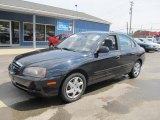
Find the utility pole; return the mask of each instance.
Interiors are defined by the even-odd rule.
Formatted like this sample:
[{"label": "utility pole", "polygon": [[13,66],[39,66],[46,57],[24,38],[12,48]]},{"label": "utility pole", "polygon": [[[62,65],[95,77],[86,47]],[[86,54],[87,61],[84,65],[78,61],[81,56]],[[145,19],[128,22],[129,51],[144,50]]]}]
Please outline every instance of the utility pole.
[{"label": "utility pole", "polygon": [[127,23],[127,36],[128,34],[128,21]]},{"label": "utility pole", "polygon": [[134,5],[133,1],[130,1],[130,22],[129,35],[131,35],[132,29],[132,17],[133,7],[133,3]]}]

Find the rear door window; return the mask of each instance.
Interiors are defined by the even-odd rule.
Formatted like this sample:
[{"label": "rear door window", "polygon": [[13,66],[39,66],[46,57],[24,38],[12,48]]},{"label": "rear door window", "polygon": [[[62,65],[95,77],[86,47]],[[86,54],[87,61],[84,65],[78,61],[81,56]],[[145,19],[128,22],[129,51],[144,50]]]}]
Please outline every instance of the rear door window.
[{"label": "rear door window", "polygon": [[136,47],[136,45],[128,36],[124,35],[121,35],[120,33],[119,37],[121,50],[126,50],[131,49],[135,47]]}]

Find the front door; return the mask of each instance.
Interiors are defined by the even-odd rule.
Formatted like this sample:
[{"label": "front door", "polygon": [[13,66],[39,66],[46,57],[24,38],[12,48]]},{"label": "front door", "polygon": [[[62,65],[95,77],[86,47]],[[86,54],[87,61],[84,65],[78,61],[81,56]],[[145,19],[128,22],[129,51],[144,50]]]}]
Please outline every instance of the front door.
[{"label": "front door", "polygon": [[120,68],[120,51],[118,49],[117,39],[116,35],[111,35],[107,38],[106,38],[102,44],[104,46],[108,47],[110,51],[107,53],[99,53],[97,58],[95,58],[95,60],[92,65],[92,66],[94,70],[94,72],[92,76],[92,82],[94,83],[106,80],[114,77],[119,74]]},{"label": "front door", "polygon": [[0,20],[0,46],[9,46],[18,45],[19,43],[20,31],[19,27],[20,28],[19,22],[13,21]]},{"label": "front door", "polygon": [[0,20],[0,46],[10,46],[11,42],[11,33],[10,30],[11,32],[10,27],[11,25],[9,21],[6,21]]}]

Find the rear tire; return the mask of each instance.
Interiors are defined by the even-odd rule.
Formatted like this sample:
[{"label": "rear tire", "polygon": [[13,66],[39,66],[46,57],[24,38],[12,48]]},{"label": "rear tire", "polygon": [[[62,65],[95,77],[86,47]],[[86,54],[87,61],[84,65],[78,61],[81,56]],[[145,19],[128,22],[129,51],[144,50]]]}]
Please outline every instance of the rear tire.
[{"label": "rear tire", "polygon": [[70,75],[64,80],[64,81],[61,88],[61,97],[64,101],[68,103],[73,102],[81,98],[81,97],[85,91],[86,87],[86,80],[85,76],[80,73],[75,73]]},{"label": "rear tire", "polygon": [[130,73],[129,72],[129,77],[132,78],[137,78],[139,76],[141,69],[141,62],[140,61],[136,61]]}]

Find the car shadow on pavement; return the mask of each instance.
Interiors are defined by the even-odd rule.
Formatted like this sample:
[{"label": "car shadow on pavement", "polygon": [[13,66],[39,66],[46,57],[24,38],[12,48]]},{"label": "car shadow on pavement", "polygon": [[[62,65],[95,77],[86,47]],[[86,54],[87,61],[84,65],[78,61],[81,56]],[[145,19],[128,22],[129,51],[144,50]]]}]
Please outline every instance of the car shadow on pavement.
[{"label": "car shadow on pavement", "polygon": [[[1,84],[0,87],[0,99],[6,106],[19,111],[23,111],[34,110],[43,108],[52,107],[56,107],[65,105],[65,104],[61,99],[61,98],[57,96],[49,98],[44,98],[31,96],[29,95],[25,92],[21,90],[20,90],[13,86],[11,82],[6,82],[8,83]],[[92,95],[97,93],[97,91],[100,92],[102,91],[98,91],[98,90],[119,82],[127,78],[125,77],[123,77],[121,78],[109,80],[95,84],[96,85],[92,85],[88,87],[87,88],[84,97],[87,95],[87,96]]]},{"label": "car shadow on pavement", "polygon": [[3,102],[4,105],[2,106],[6,107],[6,106],[17,110],[20,111],[34,110],[35,109],[44,108],[48,107],[53,106],[63,105],[65,103],[58,97],[45,98],[39,97],[35,97],[28,94],[26,92],[19,89],[14,86],[13,86],[11,82],[6,82],[8,83],[1,84],[0,87],[0,101]]},{"label": "car shadow on pavement", "polygon": [[10,106],[10,107],[19,111],[23,111],[34,110],[44,108],[50,107],[54,107],[55,105],[55,107],[59,106],[64,105],[64,103],[58,96],[56,97],[46,98],[42,98],[36,97],[32,99],[20,102],[17,103]]},{"label": "car shadow on pavement", "polygon": [[149,52],[145,52],[148,53],[155,53],[157,51],[147,51]]},{"label": "car shadow on pavement", "polygon": [[[111,79],[97,83],[87,87],[85,94],[87,95],[90,94],[88,95],[92,94],[96,94],[105,90],[101,90],[104,88],[109,86],[122,81],[123,80],[128,79],[128,76],[122,76],[122,77]],[[104,89],[106,90],[108,88]]]}]

